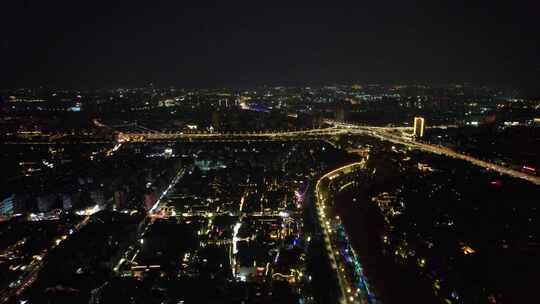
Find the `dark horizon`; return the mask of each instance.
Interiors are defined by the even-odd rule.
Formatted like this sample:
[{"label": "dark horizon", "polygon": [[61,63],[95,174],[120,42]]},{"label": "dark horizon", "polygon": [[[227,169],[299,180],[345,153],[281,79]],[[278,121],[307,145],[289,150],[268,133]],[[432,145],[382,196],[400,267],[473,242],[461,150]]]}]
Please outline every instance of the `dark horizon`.
[{"label": "dark horizon", "polygon": [[0,81],[2,87],[61,87],[84,88],[111,87],[137,87],[152,83],[160,87],[249,87],[265,85],[320,85],[362,83],[468,83],[516,88],[529,95],[539,94],[540,60],[537,55],[540,45],[537,38],[540,31],[534,17],[540,6],[533,1],[505,4],[484,1],[474,4],[457,1],[447,5],[420,3],[410,4],[385,2],[328,7],[323,5],[258,7],[246,4],[209,3],[205,6],[193,6],[163,1],[159,3],[106,2],[76,3],[61,0],[44,3],[36,1],[21,1],[2,4],[3,17],[1,27],[4,32],[1,46],[3,71]]},{"label": "dark horizon", "polygon": [[531,89],[527,91],[511,85],[503,85],[457,81],[453,82],[444,82],[432,83],[425,81],[381,82],[369,81],[359,82],[349,81],[347,82],[334,83],[328,82],[300,82],[264,83],[229,85],[184,85],[166,84],[151,82],[136,84],[132,84],[116,85],[112,84],[101,86],[96,85],[92,86],[88,85],[60,85],[56,86],[52,85],[28,86],[4,87],[0,87],[0,91],[7,92],[19,90],[41,90],[60,91],[64,90],[69,91],[97,91],[123,89],[129,90],[136,89],[145,89],[154,88],[160,90],[168,89],[187,90],[246,90],[266,88],[276,88],[280,87],[289,89],[298,88],[351,87],[357,85],[364,86],[379,86],[384,87],[401,86],[418,87],[425,86],[431,88],[448,88],[454,86],[461,86],[478,89],[485,88],[492,90],[497,90],[510,97],[525,97],[534,98],[539,96],[532,93]]}]

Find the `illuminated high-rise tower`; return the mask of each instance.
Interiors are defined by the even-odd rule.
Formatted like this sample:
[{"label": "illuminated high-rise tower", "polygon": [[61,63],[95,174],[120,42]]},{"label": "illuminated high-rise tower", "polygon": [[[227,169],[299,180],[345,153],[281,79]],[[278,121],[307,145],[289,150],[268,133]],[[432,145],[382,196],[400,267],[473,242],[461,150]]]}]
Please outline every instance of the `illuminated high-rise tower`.
[{"label": "illuminated high-rise tower", "polygon": [[425,125],[425,121],[423,117],[414,117],[414,129],[413,134],[415,138],[422,138],[424,134]]}]

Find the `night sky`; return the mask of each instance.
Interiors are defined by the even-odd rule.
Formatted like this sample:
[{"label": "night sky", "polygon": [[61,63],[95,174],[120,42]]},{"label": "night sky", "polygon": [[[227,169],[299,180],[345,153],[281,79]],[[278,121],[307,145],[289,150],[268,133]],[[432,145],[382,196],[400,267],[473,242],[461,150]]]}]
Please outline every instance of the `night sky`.
[{"label": "night sky", "polygon": [[355,4],[335,1],[311,2],[287,1],[298,5],[280,5],[275,1],[107,1],[1,0],[0,88],[23,86],[95,87],[138,86],[153,83],[159,86],[209,87],[228,86],[319,84],[370,82],[404,83],[417,82],[437,83],[450,82],[507,85],[531,89],[536,88],[540,74],[540,1],[447,1],[443,5],[435,1],[354,1]]}]

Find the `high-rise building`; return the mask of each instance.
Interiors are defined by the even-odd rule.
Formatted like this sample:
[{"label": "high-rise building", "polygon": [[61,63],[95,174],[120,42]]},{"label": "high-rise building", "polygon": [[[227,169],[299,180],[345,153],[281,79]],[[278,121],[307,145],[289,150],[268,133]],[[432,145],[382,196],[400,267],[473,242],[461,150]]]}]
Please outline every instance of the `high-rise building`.
[{"label": "high-rise building", "polygon": [[72,198],[71,194],[67,193],[65,193],[61,195],[63,209],[65,210],[69,210],[72,209],[73,205]]},{"label": "high-rise building", "polygon": [[345,107],[343,103],[339,103],[336,105],[335,112],[335,118],[337,121],[341,121],[341,122],[345,121]]},{"label": "high-rise building", "polygon": [[144,195],[144,206],[146,210],[150,210],[156,202],[157,200],[157,195],[153,192],[149,192],[145,194]]},{"label": "high-rise building", "polygon": [[102,205],[105,203],[105,199],[103,190],[99,189],[94,190],[90,191],[90,197],[93,203],[95,204]]},{"label": "high-rise building", "polygon": [[413,134],[415,138],[422,138],[424,134],[425,125],[425,121],[423,117],[414,117],[414,129]]},{"label": "high-rise building", "polygon": [[54,204],[57,202],[57,198],[55,195],[51,194],[44,194],[36,198],[37,202],[38,211],[41,212],[47,212],[56,207],[58,207]]},{"label": "high-rise building", "polygon": [[8,215],[26,212],[27,207],[29,199],[28,195],[24,194],[12,194],[7,197],[5,193],[4,196],[0,196],[0,215]]},{"label": "high-rise building", "polygon": [[221,125],[221,116],[219,112],[217,111],[213,111],[212,114],[212,118],[211,116],[212,121],[212,125],[214,129],[220,129]]},{"label": "high-rise building", "polygon": [[120,190],[114,192],[114,206],[116,209],[120,209],[125,207],[125,196],[124,191]]},{"label": "high-rise building", "polygon": [[10,215],[14,213],[14,195],[12,195],[0,201],[0,215]]},{"label": "high-rise building", "polygon": [[336,102],[334,110],[335,112],[335,120],[343,122],[347,121],[348,117],[348,113],[350,112],[351,108],[351,101],[348,99],[343,99]]}]

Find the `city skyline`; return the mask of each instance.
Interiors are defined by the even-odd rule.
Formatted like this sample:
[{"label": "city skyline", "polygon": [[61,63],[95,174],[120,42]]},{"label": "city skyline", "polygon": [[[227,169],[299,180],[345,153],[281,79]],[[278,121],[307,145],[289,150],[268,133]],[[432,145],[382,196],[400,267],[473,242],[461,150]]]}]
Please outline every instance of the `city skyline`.
[{"label": "city skyline", "polygon": [[540,268],[540,55],[539,1],[401,1],[280,3],[149,1],[13,0],[0,3],[0,169],[0,304],[240,304],[461,304],[532,303],[538,298],[536,284]]},{"label": "city skyline", "polygon": [[[181,89],[149,85],[144,87],[88,90],[48,89],[44,88],[0,90],[0,165],[5,172],[0,178],[0,260],[5,276],[0,279],[0,303],[101,303],[250,303],[402,303],[404,298],[420,303],[522,302],[535,294],[529,285],[538,272],[538,216],[536,199],[540,194],[539,151],[540,99],[516,97],[499,89],[466,85],[356,85],[207,89]],[[511,276],[514,285],[503,284]]]}]

